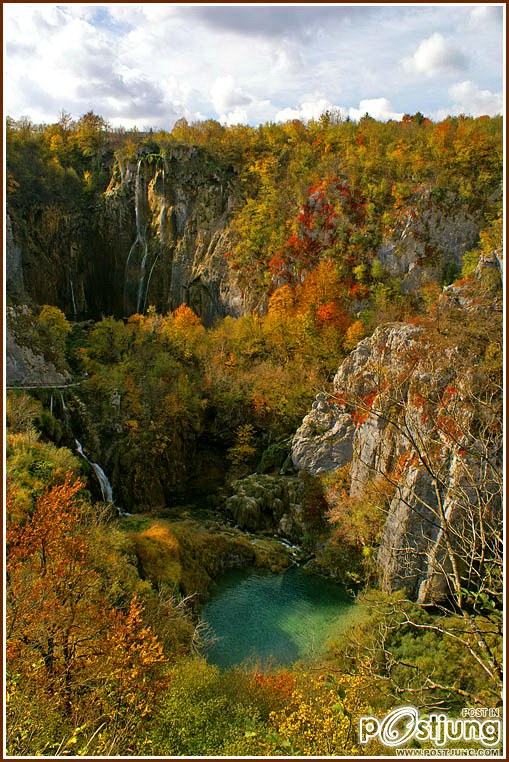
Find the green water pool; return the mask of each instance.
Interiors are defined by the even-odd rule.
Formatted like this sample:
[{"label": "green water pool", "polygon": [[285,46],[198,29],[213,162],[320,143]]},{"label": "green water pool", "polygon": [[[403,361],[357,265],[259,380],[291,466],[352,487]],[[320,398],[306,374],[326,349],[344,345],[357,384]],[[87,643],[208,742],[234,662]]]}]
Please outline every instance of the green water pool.
[{"label": "green water pool", "polygon": [[228,667],[245,662],[258,664],[264,667],[290,664],[298,660],[312,658],[323,652],[329,640],[335,637],[353,621],[357,607],[352,599],[341,587],[318,576],[309,574],[297,566],[279,574],[272,574],[255,570],[238,570],[229,572],[220,579],[212,596],[205,606],[202,615],[216,639],[207,649],[207,659],[220,667]]}]

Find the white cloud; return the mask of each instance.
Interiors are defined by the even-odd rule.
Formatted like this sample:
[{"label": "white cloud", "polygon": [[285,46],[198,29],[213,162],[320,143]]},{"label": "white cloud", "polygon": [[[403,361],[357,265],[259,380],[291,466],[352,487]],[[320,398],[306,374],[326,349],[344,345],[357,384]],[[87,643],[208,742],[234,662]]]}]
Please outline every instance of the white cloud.
[{"label": "white cloud", "polygon": [[248,112],[244,109],[240,107],[236,107],[231,111],[225,114],[222,114],[219,121],[227,126],[231,126],[241,124],[246,124],[248,121]]},{"label": "white cloud", "polygon": [[357,120],[367,113],[374,118],[384,121],[391,119],[400,121],[404,113],[395,112],[390,101],[387,98],[382,97],[378,98],[361,100],[358,108],[350,108],[348,111],[350,118]]},{"label": "white cloud", "polygon": [[456,72],[467,68],[467,61],[464,55],[452,42],[448,41],[439,33],[434,33],[429,37],[421,41],[412,57],[402,59],[404,68],[408,72],[423,75],[427,77]]},{"label": "white cloud", "polygon": [[237,85],[233,75],[225,75],[215,79],[210,89],[210,97],[220,122],[228,126],[244,123],[254,123],[264,121],[272,117],[274,110],[269,99],[260,98],[245,91]]},{"label": "white cloud", "polygon": [[435,119],[442,119],[449,115],[456,115],[463,114],[470,115],[475,117],[484,115],[493,116],[501,113],[503,106],[502,94],[493,92],[487,88],[483,90],[470,80],[466,80],[455,84],[449,88],[448,93],[453,101],[453,105],[446,109],[441,109],[434,114]]},{"label": "white cloud", "polygon": [[[388,99],[371,95],[390,93],[390,98],[407,112],[431,113],[440,105],[439,94],[468,75],[457,72],[467,64],[461,51],[469,52],[469,80],[482,83],[496,99],[501,87],[502,37],[499,8],[464,6],[327,8],[318,6],[250,7],[235,9],[218,6],[204,7],[172,4],[83,5],[75,4],[4,4],[6,50],[5,83],[7,112],[15,118],[26,114],[36,121],[53,121],[63,108],[76,117],[92,109],[116,125],[170,127],[178,116],[216,118],[227,124],[246,120],[251,124],[273,119],[313,119],[329,108],[357,119],[367,111],[380,119],[400,117]],[[432,82],[433,86],[417,88],[409,72]],[[455,107],[461,107],[465,98],[454,98]],[[407,55],[405,72],[400,56]]]},{"label": "white cloud", "polygon": [[480,22],[495,20],[501,18],[501,7],[482,5],[472,8],[470,16],[473,23]]},{"label": "white cloud", "polygon": [[350,119],[357,120],[363,117],[366,113],[376,119],[384,121],[391,119],[398,120],[402,119],[403,113],[395,112],[390,101],[384,97],[361,100],[358,107],[348,107],[335,105],[325,98],[321,97],[315,99],[302,102],[299,107],[295,108],[288,107],[281,110],[275,115],[275,121],[282,122],[294,119],[299,119],[305,121],[312,119],[318,119],[325,111],[332,111],[338,113],[344,118],[348,116]]},{"label": "white cloud", "polygon": [[277,112],[275,118],[275,122],[283,122],[295,119],[306,121],[313,119],[318,119],[321,115],[327,111],[339,111],[345,115],[346,113],[341,107],[333,105],[330,101],[322,97],[317,97],[316,99],[303,101],[299,106],[295,108],[287,107]]},{"label": "white cloud", "polygon": [[235,85],[235,81],[232,75],[229,75],[216,78],[211,88],[211,96],[214,107],[219,114],[233,108],[240,106],[249,104],[253,99],[242,91],[240,88]]}]

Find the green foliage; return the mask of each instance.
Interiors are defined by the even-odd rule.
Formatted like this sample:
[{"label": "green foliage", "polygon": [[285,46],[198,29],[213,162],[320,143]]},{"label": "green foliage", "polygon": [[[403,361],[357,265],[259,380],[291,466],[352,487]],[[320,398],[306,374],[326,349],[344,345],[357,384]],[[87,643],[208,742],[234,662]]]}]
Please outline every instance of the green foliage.
[{"label": "green foliage", "polygon": [[66,368],[66,346],[67,338],[71,330],[71,326],[62,311],[57,307],[49,305],[44,305],[41,310],[37,319],[37,325],[43,351],[45,356],[54,362],[57,368]]},{"label": "green foliage", "polygon": [[371,614],[351,629],[341,643],[335,646],[335,659],[339,669],[345,668],[363,674],[375,673],[384,679],[386,687],[379,698],[380,708],[389,709],[395,705],[396,700],[420,706],[439,700],[447,710],[457,710],[468,701],[490,706],[498,701],[498,688],[488,676],[471,651],[479,632],[494,653],[500,653],[500,646],[493,637],[493,628],[489,621],[481,616],[470,618],[457,617],[445,611],[439,615],[403,598],[399,593],[391,596],[374,591],[362,595],[361,602]]},{"label": "green foliage", "polygon": [[36,498],[50,486],[60,483],[68,473],[79,475],[81,465],[77,458],[66,448],[57,448],[54,444],[41,441],[36,430],[31,427],[24,431],[16,433],[8,433],[6,452],[9,481],[13,490],[12,514],[9,519],[18,521],[32,510]]},{"label": "green foliage", "polygon": [[384,270],[382,265],[379,259],[375,258],[371,264],[371,276],[374,281],[381,280],[384,276]]},{"label": "green foliage", "polygon": [[266,734],[260,710],[246,688],[249,678],[239,670],[234,673],[224,673],[200,659],[191,659],[180,662],[171,672],[170,685],[151,730],[154,754],[169,756],[228,755],[232,753],[245,755],[261,753],[270,747],[264,739]]},{"label": "green foliage", "polygon": [[239,427],[236,432],[234,445],[228,451],[228,455],[233,467],[237,470],[244,470],[250,466],[257,451],[255,444],[255,432],[252,424],[244,424]]},{"label": "green foliage", "polygon": [[476,268],[479,261],[480,255],[480,250],[474,249],[466,252],[463,256],[461,273],[462,277],[467,277],[471,276],[474,272]]},{"label": "green foliage", "polygon": [[289,455],[289,446],[287,441],[275,443],[266,448],[262,454],[261,458],[256,470],[259,473],[264,474],[274,472],[278,472],[284,464]]}]

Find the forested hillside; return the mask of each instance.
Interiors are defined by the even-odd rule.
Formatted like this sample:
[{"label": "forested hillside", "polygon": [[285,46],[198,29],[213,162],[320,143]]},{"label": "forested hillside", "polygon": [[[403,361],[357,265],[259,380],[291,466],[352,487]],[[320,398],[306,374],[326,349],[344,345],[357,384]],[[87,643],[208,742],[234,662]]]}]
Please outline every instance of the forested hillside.
[{"label": "forested hillside", "polygon": [[[352,727],[359,716],[405,703],[459,713],[463,706],[499,706],[501,685],[502,142],[502,118],[451,117],[435,124],[418,112],[399,121],[344,120],[329,112],[316,121],[228,127],[211,120],[190,124],[180,119],[169,133],[112,130],[102,118],[90,112],[75,122],[65,113],[54,125],[7,121],[7,228],[8,712],[9,752],[20,755],[306,755],[385,754],[381,746],[360,747]],[[319,655],[284,668],[250,664],[222,670],[205,660],[210,634],[199,616],[220,575],[230,569],[252,567],[278,573],[294,563],[341,584],[363,613]]]}]

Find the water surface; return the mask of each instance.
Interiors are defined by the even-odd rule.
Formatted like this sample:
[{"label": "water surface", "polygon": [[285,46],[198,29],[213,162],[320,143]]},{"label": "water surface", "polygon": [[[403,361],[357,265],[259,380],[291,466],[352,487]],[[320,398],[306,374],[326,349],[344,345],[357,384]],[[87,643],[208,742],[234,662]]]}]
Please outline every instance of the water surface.
[{"label": "water surface", "polygon": [[204,608],[202,615],[217,639],[208,649],[207,659],[222,668],[245,662],[256,662],[264,666],[287,665],[301,659],[311,658],[323,652],[329,639],[337,635],[352,622],[356,606],[351,598],[341,587],[318,576],[308,574],[297,566],[279,574],[272,574],[256,570],[234,570],[220,578],[216,589]]}]

